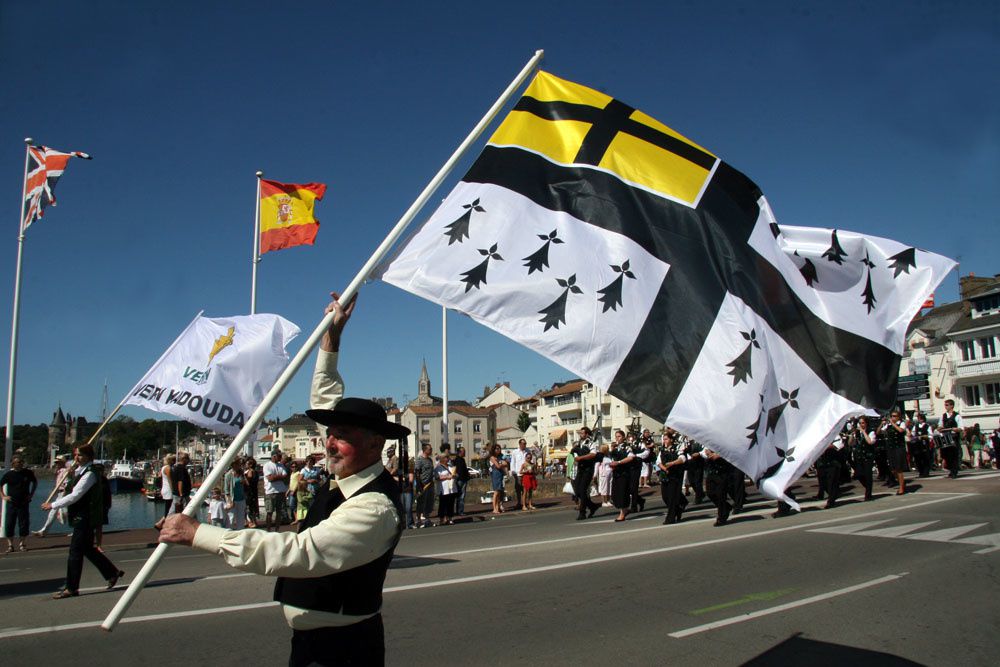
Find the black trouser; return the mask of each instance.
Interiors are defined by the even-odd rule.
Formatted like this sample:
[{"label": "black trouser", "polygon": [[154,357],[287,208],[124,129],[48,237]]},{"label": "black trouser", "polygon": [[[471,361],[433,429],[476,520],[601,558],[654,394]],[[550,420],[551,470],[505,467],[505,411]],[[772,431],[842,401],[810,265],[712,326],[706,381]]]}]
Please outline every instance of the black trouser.
[{"label": "black trouser", "polygon": [[746,498],[745,473],[741,470],[734,467],[729,474],[729,490],[730,496],[733,500],[733,507],[737,512],[742,511]]},{"label": "black trouser", "polygon": [[825,491],[828,497],[828,504],[834,504],[839,495],[841,466],[839,461],[832,461],[823,468],[825,475],[821,492]]},{"label": "black trouser", "polygon": [[592,500],[590,494],[590,489],[594,474],[594,468],[588,468],[582,469],[578,466],[573,485],[574,491],[580,503],[580,515],[583,516],[588,509],[596,509],[600,506]]},{"label": "black trouser", "polygon": [[438,518],[452,518],[455,513],[455,501],[458,495],[453,493],[454,494],[443,494],[439,496],[439,505]]},{"label": "black trouser", "polygon": [[727,490],[730,482],[727,475],[715,473],[708,473],[705,477],[705,489],[709,498],[717,508],[717,518],[720,523],[724,523],[728,520],[732,507],[727,500]]},{"label": "black trouser", "polygon": [[928,477],[930,473],[931,463],[931,453],[929,449],[925,444],[918,442],[911,447],[911,459],[918,472],[919,477]]},{"label": "black trouser", "polygon": [[879,481],[886,481],[895,482],[894,478],[890,474],[890,472],[886,450],[882,448],[877,449],[875,457],[875,464]]},{"label": "black trouser", "polygon": [[69,549],[66,582],[65,588],[70,591],[78,591],[85,557],[99,570],[103,579],[108,580],[116,576],[119,570],[103,552],[97,550],[95,546],[95,528],[87,518],[78,518],[74,524]]},{"label": "black trouser", "polygon": [[868,499],[872,497],[873,481],[872,462],[866,462],[855,465],[855,477],[862,485],[865,491],[864,497]]},{"label": "black trouser", "polygon": [[[628,473],[628,483],[629,503],[630,511],[634,513],[638,511],[638,506],[640,502],[639,490],[641,473],[643,468],[642,464],[638,465],[630,465]],[[644,501],[640,501],[644,508]]]},{"label": "black trouser", "polygon": [[13,539],[16,525],[18,529],[18,535],[22,538],[28,537],[30,528],[29,513],[30,502],[17,503],[11,501],[6,503],[6,520],[4,528],[4,532],[8,539]]},{"label": "black trouser", "polygon": [[683,498],[683,478],[680,476],[667,475],[666,479],[661,481],[660,489],[662,499],[667,509],[667,521],[672,523],[680,520],[683,509],[681,502]]},{"label": "black trouser", "polygon": [[960,450],[959,446],[941,447],[941,455],[944,461],[946,467],[949,471],[951,477],[957,477],[960,467],[961,461]]},{"label": "black trouser", "polygon": [[825,494],[827,486],[828,469],[826,465],[821,466],[817,465],[816,467],[817,479],[817,495],[815,499],[822,500]]},{"label": "black trouser", "polygon": [[704,470],[704,465],[690,464],[687,470],[687,476],[689,485],[694,489],[696,502],[700,502],[705,497],[705,489],[703,483],[705,477]]},{"label": "black trouser", "polygon": [[514,485],[516,497],[516,504],[519,508],[523,507],[523,501],[524,489],[521,474],[513,474],[514,481]]},{"label": "black trouser", "polygon": [[385,662],[384,629],[381,614],[377,614],[371,618],[351,625],[339,627],[326,627],[309,630],[293,630],[288,667],[335,666],[382,666]]},{"label": "black trouser", "polygon": [[[426,519],[430,517],[433,512],[434,507],[435,491],[434,482],[429,482],[417,496],[416,502],[417,506],[417,514]],[[501,502],[503,498],[503,493],[501,490]]]}]

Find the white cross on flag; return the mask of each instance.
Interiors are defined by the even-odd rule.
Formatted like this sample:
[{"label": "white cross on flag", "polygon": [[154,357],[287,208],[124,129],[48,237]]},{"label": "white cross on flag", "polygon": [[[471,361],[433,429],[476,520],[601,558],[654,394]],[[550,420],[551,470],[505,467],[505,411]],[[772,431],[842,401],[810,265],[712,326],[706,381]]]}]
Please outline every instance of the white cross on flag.
[{"label": "white cross on flag", "polygon": [[718,452],[752,477],[769,496],[777,497],[812,464],[849,416],[892,406],[906,326],[955,262],[893,241],[844,231],[779,226],[759,188],[743,174],[656,120],[604,94],[540,72],[471,168],[439,208],[376,273],[386,282],[463,313],[521,343]]}]

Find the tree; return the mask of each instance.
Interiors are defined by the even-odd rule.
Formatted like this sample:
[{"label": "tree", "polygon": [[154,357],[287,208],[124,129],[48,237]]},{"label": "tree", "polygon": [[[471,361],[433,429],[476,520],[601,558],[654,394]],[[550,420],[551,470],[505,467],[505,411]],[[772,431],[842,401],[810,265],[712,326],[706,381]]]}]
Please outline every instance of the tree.
[{"label": "tree", "polygon": [[520,431],[526,432],[531,425],[531,420],[529,414],[525,412],[521,412],[517,419],[517,426]]}]

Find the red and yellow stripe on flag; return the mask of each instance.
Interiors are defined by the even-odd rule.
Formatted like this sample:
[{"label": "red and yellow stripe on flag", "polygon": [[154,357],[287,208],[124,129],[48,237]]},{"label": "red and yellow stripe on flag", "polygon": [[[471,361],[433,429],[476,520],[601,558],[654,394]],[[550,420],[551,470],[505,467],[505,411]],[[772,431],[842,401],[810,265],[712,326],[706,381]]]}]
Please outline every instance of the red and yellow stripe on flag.
[{"label": "red and yellow stripe on flag", "polygon": [[321,183],[288,184],[261,178],[260,225],[261,232],[260,245],[260,253],[306,244],[313,245],[320,223],[314,216],[314,204],[316,200],[322,200],[326,190],[326,185]]}]

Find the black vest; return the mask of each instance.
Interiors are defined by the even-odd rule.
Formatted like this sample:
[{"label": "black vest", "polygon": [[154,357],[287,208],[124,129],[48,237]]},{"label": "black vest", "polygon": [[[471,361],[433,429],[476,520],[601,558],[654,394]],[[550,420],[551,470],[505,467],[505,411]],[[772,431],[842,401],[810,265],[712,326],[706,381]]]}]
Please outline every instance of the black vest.
[{"label": "black vest", "polygon": [[[400,499],[399,486],[386,469],[379,476],[356,493],[376,492],[383,494],[393,502],[399,517],[396,537],[389,549],[379,557],[361,566],[314,578],[294,578],[278,577],[275,587],[274,599],[285,604],[305,609],[350,615],[370,615],[378,612],[382,605],[382,589],[387,571],[402,532],[402,522],[403,510]],[[343,493],[331,493],[328,483],[322,487],[316,495],[304,520],[300,525],[299,532],[319,524],[333,513],[344,501]]]},{"label": "black vest", "polygon": [[957,428],[957,419],[958,413],[954,413],[950,416],[943,412],[940,422],[941,428]]}]

